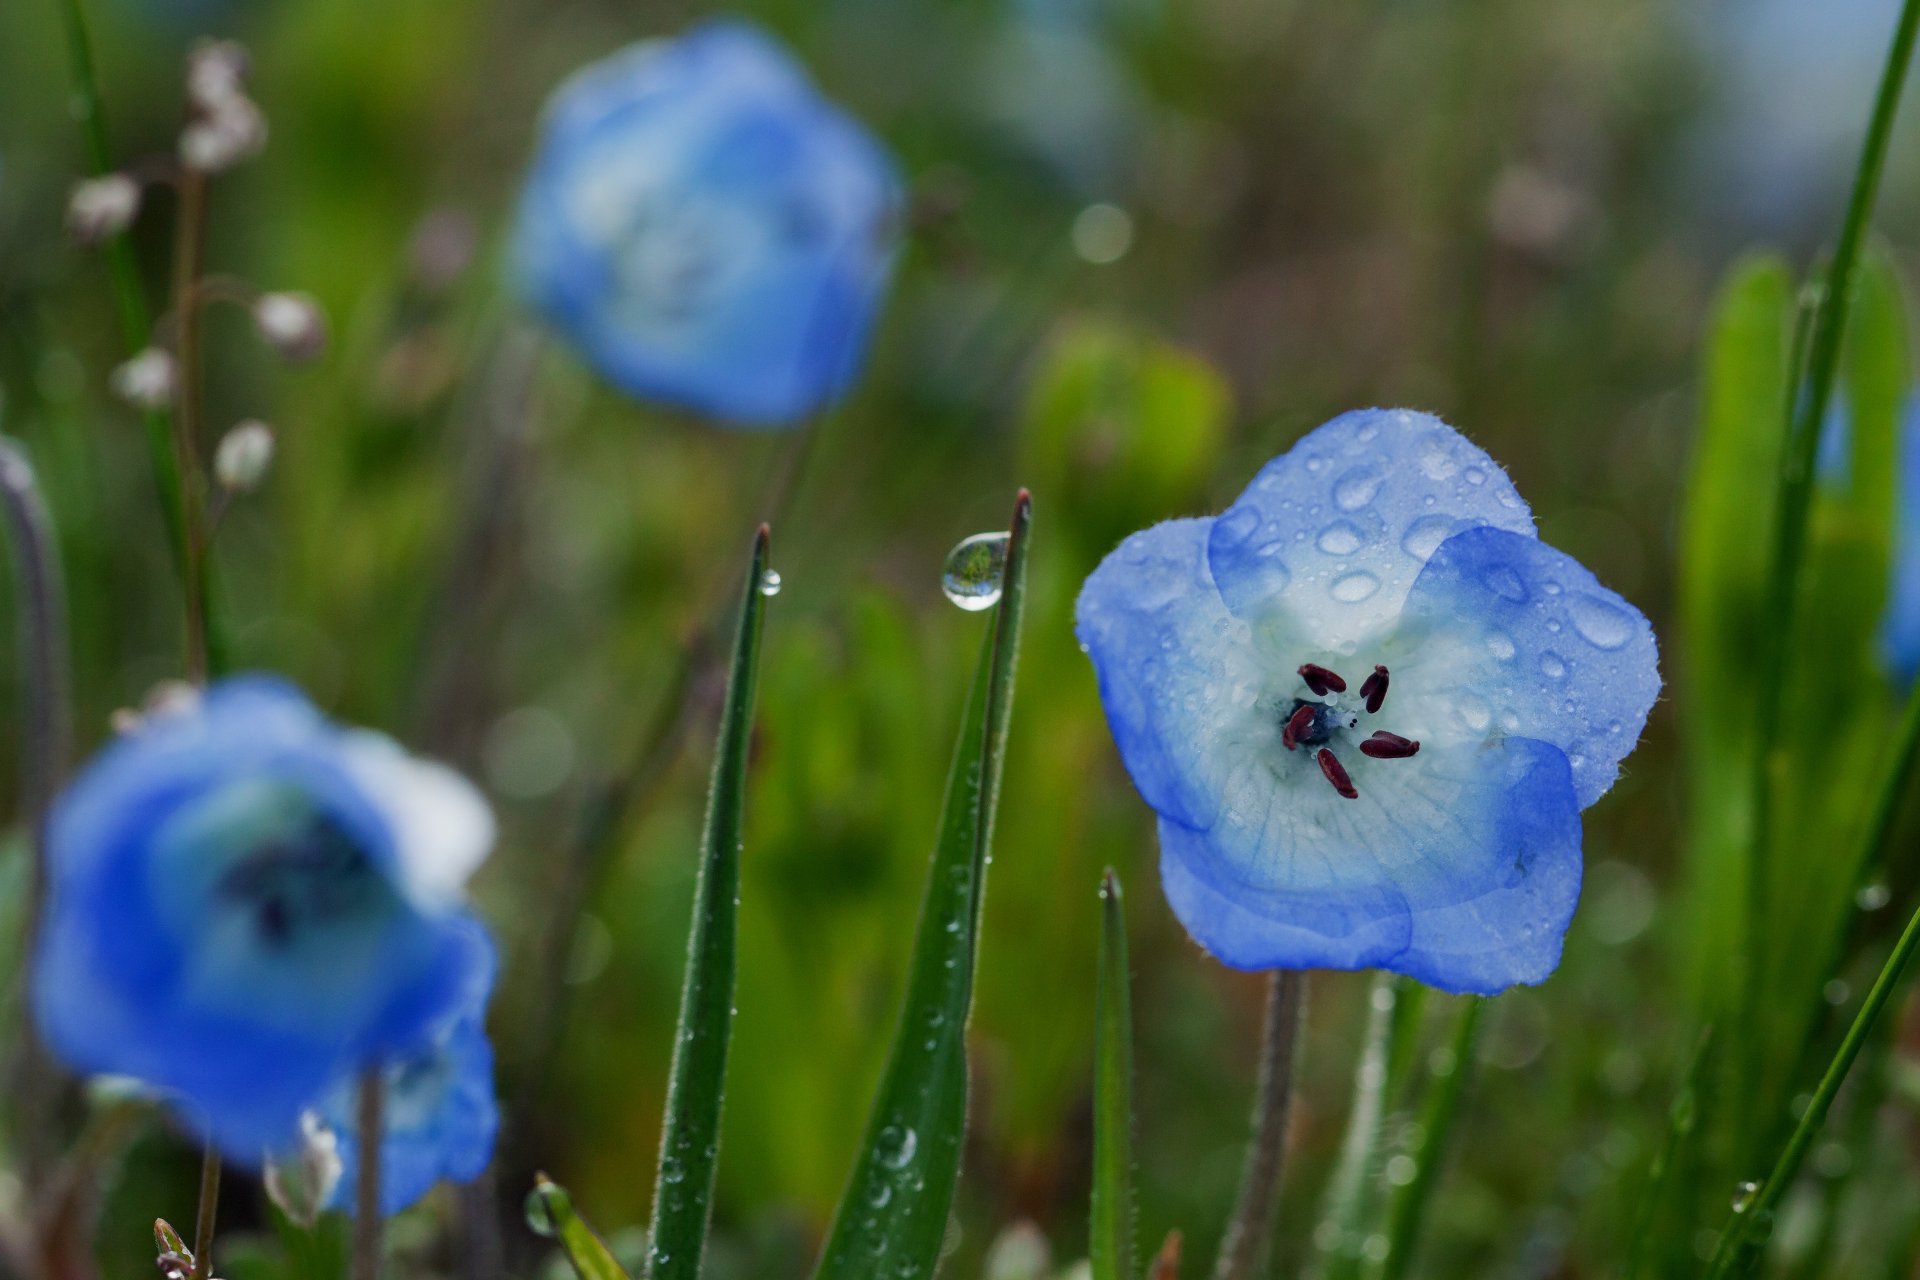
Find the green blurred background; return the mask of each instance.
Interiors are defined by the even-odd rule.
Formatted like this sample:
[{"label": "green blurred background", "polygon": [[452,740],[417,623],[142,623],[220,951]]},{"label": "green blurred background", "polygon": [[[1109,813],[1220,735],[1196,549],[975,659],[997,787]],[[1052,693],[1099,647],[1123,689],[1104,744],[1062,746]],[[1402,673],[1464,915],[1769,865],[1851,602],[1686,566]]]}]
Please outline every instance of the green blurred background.
[{"label": "green blurred background", "polygon": [[[739,1009],[721,1165],[715,1275],[800,1275],[845,1179],[886,1046],[978,620],[944,603],[938,569],[951,543],[1003,523],[1018,485],[1035,491],[1034,588],[981,957],[971,1133],[950,1274],[979,1274],[1002,1228],[1030,1220],[1063,1264],[1084,1251],[1097,878],[1109,862],[1126,878],[1135,948],[1143,1230],[1182,1229],[1198,1269],[1232,1201],[1263,993],[1260,978],[1222,970],[1187,941],[1157,893],[1151,820],[1121,772],[1070,624],[1077,584],[1121,535],[1164,517],[1220,510],[1262,463],[1335,412],[1378,402],[1437,411],[1506,464],[1550,540],[1673,630],[1680,498],[1698,416],[1700,348],[1717,282],[1739,250],[1770,239],[1803,258],[1835,225],[1893,6],[1866,0],[1749,6],[1586,0],[767,0],[733,7],[770,25],[899,154],[913,191],[912,229],[863,384],[817,433],[773,544],[785,585],[770,614],[744,873]],[[210,423],[265,418],[281,440],[271,481],[226,516],[216,552],[233,663],[288,673],[339,717],[384,728],[472,773],[496,800],[505,834],[478,890],[509,957],[494,1024],[510,1124],[496,1180],[516,1270],[543,1264],[510,1208],[537,1166],[562,1179],[603,1229],[645,1221],[719,682],[698,664],[679,718],[681,654],[712,630],[793,440],[730,433],[620,397],[520,316],[502,284],[499,250],[543,99],[568,71],[639,37],[678,31],[706,8],[625,0],[91,0],[115,152],[128,163],[173,146],[183,51],[203,32],[244,39],[272,134],[264,155],[216,185],[212,268],[322,299],[335,342],[317,366],[283,368],[232,310],[211,320]],[[1683,693],[1663,704],[1616,790],[1588,816],[1586,897],[1555,979],[1495,1001],[1422,1265],[1433,1276],[1586,1276],[1616,1256],[1717,971],[1696,944],[1719,895],[1684,868]],[[180,665],[178,597],[137,418],[104,390],[121,349],[102,259],[62,237],[64,197],[84,167],[54,0],[0,3],[0,376],[7,426],[33,449],[63,530],[83,745]],[[1369,978],[1316,976],[1280,1245],[1283,1266],[1309,1254],[1318,1188],[1339,1143]],[[144,1272],[151,1217],[191,1218],[192,1155],[158,1129],[139,1144],[101,1228],[106,1274]],[[1915,131],[1907,122],[1879,226],[1910,280],[1920,243]],[[447,1270],[448,1193],[399,1229],[418,1274]],[[638,774],[598,870],[583,870],[581,831],[611,779]],[[154,298],[163,294],[170,211],[158,195],[134,233]],[[1893,1128],[1873,1150],[1910,1179],[1912,1133]],[[264,1220],[255,1188],[228,1188],[234,1231]],[[558,944],[553,919],[579,893],[586,913]],[[18,687],[5,683],[0,723],[17,723]]]}]

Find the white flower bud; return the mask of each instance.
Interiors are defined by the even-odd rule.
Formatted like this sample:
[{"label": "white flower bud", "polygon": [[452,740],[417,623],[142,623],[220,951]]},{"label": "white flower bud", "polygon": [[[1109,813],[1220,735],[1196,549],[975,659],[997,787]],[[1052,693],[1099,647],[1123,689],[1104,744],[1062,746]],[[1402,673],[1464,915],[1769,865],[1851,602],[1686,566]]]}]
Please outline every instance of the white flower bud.
[{"label": "white flower bud", "polygon": [[255,155],[264,147],[267,135],[266,119],[256,105],[246,98],[237,96],[186,127],[180,135],[179,152],[182,163],[190,169],[204,173],[222,172]]},{"label": "white flower bud", "polygon": [[141,188],[135,180],[123,173],[115,173],[78,183],[72,192],[68,204],[66,223],[69,234],[82,243],[96,243],[121,233],[130,225],[137,214],[141,203]]},{"label": "white flower bud", "polygon": [[261,295],[253,305],[252,312],[257,328],[263,339],[284,358],[294,361],[305,361],[316,357],[325,349],[328,333],[325,318],[317,302],[309,294],[294,292],[272,292]]},{"label": "white flower bud", "polygon": [[233,492],[248,492],[258,487],[269,471],[275,453],[275,438],[271,429],[257,420],[247,420],[235,426],[220,441],[215,451],[214,470],[216,478],[223,487]]},{"label": "white flower bud", "polygon": [[294,1223],[311,1228],[325,1210],[344,1171],[336,1134],[311,1112],[301,1115],[301,1140],[292,1152],[271,1154],[264,1170],[264,1186],[270,1198]]},{"label": "white flower bud", "polygon": [[244,99],[244,84],[251,60],[244,47],[234,41],[208,41],[198,45],[189,53],[185,88],[189,102],[202,113],[214,114],[224,110],[235,101]]},{"label": "white flower bud", "polygon": [[109,380],[112,391],[131,405],[143,409],[161,409],[171,404],[177,388],[178,376],[177,363],[171,353],[159,348],[149,347],[114,369]]}]

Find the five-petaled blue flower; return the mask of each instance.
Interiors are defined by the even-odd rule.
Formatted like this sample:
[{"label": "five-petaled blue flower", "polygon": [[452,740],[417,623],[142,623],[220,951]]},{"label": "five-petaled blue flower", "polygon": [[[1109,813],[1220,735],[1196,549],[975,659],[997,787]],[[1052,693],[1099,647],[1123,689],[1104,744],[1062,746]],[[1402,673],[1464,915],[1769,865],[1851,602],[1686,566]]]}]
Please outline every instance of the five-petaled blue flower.
[{"label": "five-petaled blue flower", "polygon": [[[384,1069],[380,1195],[381,1214],[392,1216],[414,1205],[439,1181],[470,1182],[486,1170],[500,1126],[493,1076],[494,1054],[485,1032],[486,1001],[491,991],[491,958],[487,983],[476,990],[472,1003],[413,1049],[391,1060]],[[357,1126],[358,1079],[342,1079],[316,1108],[320,1121],[335,1134],[342,1172],[329,1203],[332,1208],[350,1210],[355,1203],[359,1154]]]},{"label": "five-petaled blue flower", "polygon": [[385,737],[329,724],[290,684],[258,676],[225,680],[184,708],[156,715],[103,751],[58,799],[48,824],[49,896],[32,975],[32,1002],[49,1049],[77,1071],[134,1077],[167,1098],[183,1120],[249,1164],[291,1144],[302,1114],[338,1079],[415,1046],[473,1002],[492,970],[490,947],[465,905],[463,885],[494,841],[492,813],[469,784],[444,767],[414,759]]},{"label": "five-petaled blue flower", "polygon": [[515,251],[521,289],[608,379],[635,394],[670,402],[739,426],[790,426],[844,393],[856,373],[891,269],[901,189],[890,158],[862,127],[816,91],[801,68],[768,35],[742,22],[716,20],[673,40],[644,41],[577,72],[553,97],[521,204]]},{"label": "five-petaled blue flower", "polygon": [[1171,905],[1196,941],[1237,968],[1388,968],[1451,991],[1491,992],[1544,978],[1555,968],[1580,889],[1582,811],[1610,788],[1659,691],[1655,639],[1645,618],[1573,559],[1537,540],[1529,511],[1500,467],[1452,428],[1424,413],[1371,410],[1336,417],[1268,465],[1222,517],[1170,521],[1129,537],[1089,578],[1078,601],[1078,632],[1097,669],[1101,697],[1125,765],[1159,820],[1163,880]]}]

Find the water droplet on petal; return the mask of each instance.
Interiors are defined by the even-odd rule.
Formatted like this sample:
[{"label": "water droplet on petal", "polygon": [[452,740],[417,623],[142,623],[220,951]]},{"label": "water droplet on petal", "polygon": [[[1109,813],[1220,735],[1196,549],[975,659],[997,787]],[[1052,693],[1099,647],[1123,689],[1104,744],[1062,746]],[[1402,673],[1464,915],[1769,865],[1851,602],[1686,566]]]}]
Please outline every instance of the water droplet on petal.
[{"label": "water droplet on petal", "polygon": [[1558,681],[1567,675],[1567,668],[1563,658],[1551,651],[1545,651],[1540,658],[1540,669],[1547,678]]},{"label": "water droplet on petal", "polygon": [[1518,603],[1524,602],[1528,597],[1526,589],[1516,572],[1508,566],[1499,566],[1487,572],[1483,579],[1487,588],[1495,594],[1511,602]]},{"label": "water droplet on petal", "polygon": [[1325,527],[1316,538],[1316,546],[1324,553],[1337,556],[1348,555],[1359,549],[1363,542],[1362,531],[1350,521],[1340,520]]},{"label": "water droplet on petal", "polygon": [[1410,555],[1422,561],[1428,560],[1454,530],[1454,520],[1448,516],[1430,515],[1415,520],[1402,538],[1401,547]]},{"label": "water droplet on petal", "polygon": [[1374,499],[1380,489],[1383,479],[1381,472],[1370,465],[1364,465],[1349,470],[1339,477],[1333,488],[1334,503],[1343,511],[1355,511],[1364,507]]},{"label": "water droplet on petal", "polygon": [[1237,506],[1220,517],[1216,523],[1216,532],[1223,547],[1237,546],[1246,541],[1259,528],[1260,516],[1258,510],[1251,506]]},{"label": "water droplet on petal", "polygon": [[1336,600],[1346,603],[1357,603],[1368,599],[1380,589],[1380,580],[1370,572],[1356,571],[1344,575],[1334,580],[1329,589],[1329,594]]},{"label": "water droplet on petal", "polygon": [[1491,712],[1487,705],[1476,697],[1469,696],[1461,701],[1457,709],[1459,716],[1469,729],[1474,732],[1484,732],[1491,724]]},{"label": "water droplet on petal", "polygon": [[1484,485],[1487,478],[1486,472],[1482,468],[1476,467],[1469,467],[1463,472],[1463,477],[1470,485],[1479,486]]},{"label": "water droplet on petal", "polygon": [[781,574],[776,570],[770,568],[763,571],[758,586],[759,593],[769,597],[777,595],[780,591],[783,583]]},{"label": "water droplet on petal", "polygon": [[966,611],[979,611],[994,606],[1001,597],[1010,536],[1003,531],[971,535],[956,545],[946,559],[942,576],[942,591],[953,604]]},{"label": "water droplet on petal", "polygon": [[1633,620],[1620,606],[1590,595],[1576,594],[1568,598],[1568,610],[1575,630],[1590,643],[1603,650],[1616,650],[1627,644],[1634,634]]},{"label": "water droplet on petal", "polygon": [[1492,632],[1487,639],[1487,649],[1499,661],[1509,661],[1516,656],[1516,646],[1510,637],[1500,632]]}]

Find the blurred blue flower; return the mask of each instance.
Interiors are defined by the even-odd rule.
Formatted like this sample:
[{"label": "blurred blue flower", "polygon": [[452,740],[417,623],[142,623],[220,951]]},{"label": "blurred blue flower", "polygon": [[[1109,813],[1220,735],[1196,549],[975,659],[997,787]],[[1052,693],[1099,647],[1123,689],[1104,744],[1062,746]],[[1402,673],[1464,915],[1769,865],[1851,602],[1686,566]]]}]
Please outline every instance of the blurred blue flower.
[{"label": "blurred blue flower", "polygon": [[[381,1212],[389,1217],[414,1205],[441,1179],[467,1183],[482,1174],[490,1160],[500,1125],[493,1077],[494,1053],[485,1032],[485,1011],[492,984],[492,945],[487,943],[488,979],[458,1016],[385,1067],[380,1193]],[[328,1207],[349,1210],[355,1202],[359,1153],[357,1126],[358,1078],[345,1078],[330,1090],[317,1109],[320,1120],[335,1134],[342,1171]]]},{"label": "blurred blue flower", "polygon": [[1647,619],[1575,561],[1536,539],[1529,511],[1497,463],[1437,418],[1403,410],[1349,412],[1311,433],[1266,467],[1224,516],[1170,521],[1131,536],[1089,577],[1078,602],[1079,635],[1094,663],[1108,720],[1133,781],[1159,818],[1163,881],[1173,908],[1194,938],[1223,962],[1239,968],[1387,968],[1451,991],[1493,992],[1552,972],[1577,899],[1581,872],[1581,811],[1605,793],[1638,738],[1659,688],[1655,640]]},{"label": "blurred blue flower", "polygon": [[132,1077],[166,1097],[187,1123],[248,1164],[292,1142],[300,1116],[341,1075],[406,1049],[473,1001],[492,967],[484,934],[464,909],[463,884],[493,844],[493,819],[484,801],[464,780],[441,766],[411,758],[384,736],[333,726],[288,683],[258,676],[226,680],[183,707],[158,713],[100,753],[57,801],[49,825],[49,896],[32,975],[32,1003],[49,1049],[76,1071]]},{"label": "blurred blue flower", "polygon": [[520,207],[515,266],[523,293],[612,381],[634,394],[672,402],[738,426],[790,426],[844,393],[857,372],[890,271],[901,196],[892,160],[859,124],[820,96],[788,54],[771,37],[742,22],[704,23],[678,39],[641,42],[577,73],[553,96]]},{"label": "blurred blue flower", "polygon": [[1890,670],[1902,684],[1910,684],[1920,672],[1920,393],[1915,393],[1909,402],[1898,445],[1900,453],[1892,582],[1883,633],[1883,644]]}]

